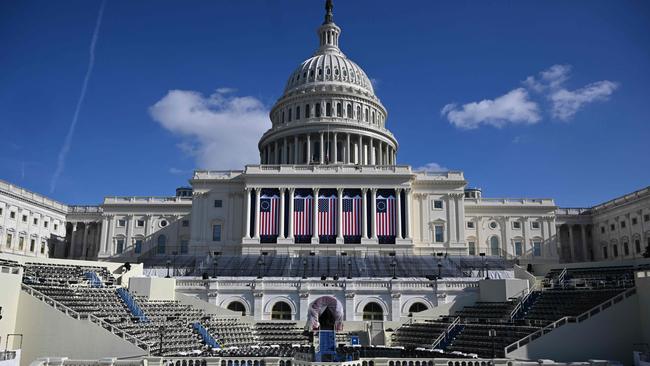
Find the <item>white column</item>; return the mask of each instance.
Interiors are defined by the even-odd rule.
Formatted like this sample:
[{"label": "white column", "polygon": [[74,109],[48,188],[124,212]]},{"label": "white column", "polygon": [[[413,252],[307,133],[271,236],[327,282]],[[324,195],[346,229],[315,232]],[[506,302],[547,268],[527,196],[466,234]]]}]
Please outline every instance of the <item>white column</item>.
[{"label": "white column", "polygon": [[283,140],[282,160],[281,163],[284,164],[288,164],[289,160],[289,155],[287,138],[285,137]]},{"label": "white column", "polygon": [[254,239],[260,240],[260,206],[261,188],[255,188],[255,220],[254,227],[255,225],[254,235]]},{"label": "white column", "polygon": [[346,134],[346,143],[347,149],[346,147],[345,162],[346,164],[350,164],[351,160],[351,150],[350,137],[350,133]]},{"label": "white column", "polygon": [[311,162],[311,141],[310,136],[311,135],[307,134],[306,145],[306,164],[310,164]]},{"label": "white column", "polygon": [[362,238],[366,239],[368,238],[367,227],[367,193],[368,189],[363,187],[362,192]]},{"label": "white column", "polygon": [[276,139],[274,142],[274,159],[273,164],[279,164],[279,158],[280,160],[279,151],[279,147],[278,142]]},{"label": "white column", "polygon": [[322,131],[320,134],[320,144],[319,148],[320,148],[319,160],[320,164],[324,164],[324,155],[325,151],[324,146],[324,134]]},{"label": "white column", "polygon": [[278,238],[280,239],[284,239],[285,237],[284,233],[285,219],[285,193],[286,189],[285,188],[281,188],[279,189],[280,197],[280,207],[279,214],[280,218],[279,223],[279,233]]},{"label": "white column", "polygon": [[88,245],[89,226],[89,222],[84,222],[84,231],[83,236],[82,249],[80,257],[85,259],[85,255]]},{"label": "white column", "polygon": [[337,243],[343,244],[344,242],[343,231],[343,222],[342,218],[343,214],[343,188],[338,188],[337,191],[338,194],[337,201]]},{"label": "white column", "polygon": [[[331,151],[330,153],[333,157],[332,161],[334,164],[338,163],[338,157],[337,138],[337,133],[334,133],[333,135],[333,154]],[[332,148],[332,147],[330,147],[330,151]]]},{"label": "white column", "polygon": [[412,226],[411,219],[411,204],[412,200],[411,193],[411,188],[407,188],[405,191],[405,211],[404,209],[405,217],[405,235],[406,239],[411,239]]},{"label": "white column", "polygon": [[294,198],[295,188],[289,188],[289,215],[288,238],[292,240],[294,239]]},{"label": "white column", "polygon": [[402,235],[401,210],[402,212],[401,207],[402,207],[401,202],[401,193],[402,189],[397,187],[396,192],[397,213],[397,239],[402,239]]},{"label": "white column", "polygon": [[114,254],[112,249],[114,248],[112,247],[113,241],[114,223],[115,219],[114,216],[109,216],[108,221],[108,228],[107,239],[105,245],[105,250],[107,255],[112,255]]},{"label": "white column", "polygon": [[371,229],[372,239],[377,239],[377,228],[376,213],[377,193],[377,189],[372,187],[371,192],[372,197],[371,200]]},{"label": "white column", "polygon": [[[449,220],[449,234],[447,240],[449,244],[458,242],[456,232],[457,234],[456,227],[456,215],[455,196],[452,192],[452,194],[448,195],[448,199],[447,201],[448,205],[447,210],[448,208]],[[505,242],[505,235],[503,235],[504,240]]]},{"label": "white column", "polygon": [[245,203],[244,201],[245,209],[245,217],[244,238],[246,239],[250,239],[250,228],[251,206],[251,202],[250,197],[251,189],[247,187],[245,189],[245,199],[244,197]]},{"label": "white column", "polygon": [[374,141],[371,137],[369,140],[369,146],[370,164],[372,165],[376,165],[376,152],[374,148]]},{"label": "white column", "polygon": [[360,165],[364,165],[363,160],[363,139],[362,135],[359,135],[358,147],[358,151],[357,158],[358,162],[356,162]]},{"label": "white column", "polygon": [[76,236],[77,224],[76,222],[72,224],[72,230],[70,238],[70,246],[68,256],[68,258],[74,258],[74,251],[76,244]]},{"label": "white column", "polygon": [[313,191],[314,198],[313,201],[313,227],[312,244],[317,244],[319,241],[319,233],[318,226],[319,228],[318,211],[318,202],[319,188],[314,188]]}]

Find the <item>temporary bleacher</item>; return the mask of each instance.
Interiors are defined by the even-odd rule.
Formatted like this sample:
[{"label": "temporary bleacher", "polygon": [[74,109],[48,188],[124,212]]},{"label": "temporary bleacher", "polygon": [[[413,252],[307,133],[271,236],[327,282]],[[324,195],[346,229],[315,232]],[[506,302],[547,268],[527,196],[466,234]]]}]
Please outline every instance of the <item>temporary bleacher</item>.
[{"label": "temporary bleacher", "polygon": [[297,326],[296,322],[277,322],[257,322],[254,327],[255,332],[257,335],[259,344],[264,344],[268,345],[277,344],[308,344],[309,338],[304,334],[304,330]]},{"label": "temporary bleacher", "polygon": [[201,323],[222,347],[243,347],[255,345],[257,344],[256,338],[252,328],[246,323],[237,318],[224,318],[204,317],[201,321]]}]

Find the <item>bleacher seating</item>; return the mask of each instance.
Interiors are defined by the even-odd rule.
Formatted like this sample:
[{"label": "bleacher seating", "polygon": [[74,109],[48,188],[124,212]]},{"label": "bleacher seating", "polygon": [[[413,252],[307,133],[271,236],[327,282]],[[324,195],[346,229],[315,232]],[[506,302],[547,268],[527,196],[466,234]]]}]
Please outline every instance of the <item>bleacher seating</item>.
[{"label": "bleacher seating", "polygon": [[392,335],[392,342],[394,346],[411,347],[430,347],[434,342],[448,327],[450,322],[445,319],[422,322],[406,324],[398,328]]},{"label": "bleacher seating", "polygon": [[[538,330],[540,328],[524,326],[493,324],[464,324],[460,332],[445,350],[450,352],[457,351],[467,353],[474,353],[481,357],[492,358],[493,342],[494,342],[495,357],[504,357],[504,348],[510,344]],[[496,330],[496,337],[489,337],[489,330]]]},{"label": "bleacher seating", "polygon": [[505,302],[478,302],[471,306],[466,306],[461,310],[454,315],[467,319],[478,319],[501,320],[509,320],[509,316],[516,304],[514,301],[509,301]]},{"label": "bleacher seating", "polygon": [[540,324],[545,325],[566,316],[577,316],[589,310],[595,306],[621,293],[624,289],[549,289],[541,292],[535,301],[530,307],[528,311],[524,313],[522,318],[532,324]]},{"label": "bleacher seating", "polygon": [[546,288],[555,287],[575,286],[584,287],[598,287],[602,288],[613,287],[617,288],[622,287],[632,287],[634,284],[634,267],[630,266],[614,266],[616,267],[571,268],[564,269],[558,268],[550,270],[545,277],[543,283]]},{"label": "bleacher seating", "polygon": [[255,325],[255,332],[258,337],[258,342],[263,345],[280,344],[307,344],[309,339],[304,333],[303,329],[297,326],[295,322],[286,322],[257,322]]},{"label": "bleacher seating", "polygon": [[206,317],[201,320],[201,323],[217,341],[222,347],[245,347],[254,345],[257,343],[252,329],[250,325],[236,318],[220,318]]}]

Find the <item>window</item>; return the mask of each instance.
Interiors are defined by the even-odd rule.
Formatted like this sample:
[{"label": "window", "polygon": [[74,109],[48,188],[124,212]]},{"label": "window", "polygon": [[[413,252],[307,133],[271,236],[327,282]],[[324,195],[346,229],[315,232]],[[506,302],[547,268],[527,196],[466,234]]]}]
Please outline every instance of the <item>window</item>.
[{"label": "window", "polygon": [[434,200],[433,203],[434,209],[442,209],[443,207],[443,201],[439,200]]},{"label": "window", "polygon": [[233,311],[238,312],[242,314],[242,316],[245,316],[246,315],[246,311],[245,307],[241,302],[237,301],[232,301],[232,302],[228,304],[227,309]]},{"label": "window", "polygon": [[363,320],[379,320],[379,321],[383,320],[383,311],[380,305],[374,302],[369,302],[363,309]]},{"label": "window", "polygon": [[217,242],[221,241],[221,224],[215,224],[217,225],[213,225],[212,232],[212,240]]},{"label": "window", "polygon": [[24,246],[24,244],[25,238],[21,236],[20,238],[19,236],[19,243],[18,248],[19,250],[23,250]]},{"label": "window", "polygon": [[160,235],[157,240],[157,253],[160,254],[165,254],[166,248],[166,236],[164,235]]},{"label": "window", "polygon": [[500,255],[499,240],[497,236],[492,236],[490,239],[490,252],[492,256],[498,256]]},{"label": "window", "polygon": [[46,253],[45,252],[46,243],[44,242],[41,243],[40,253],[42,254]]},{"label": "window", "polygon": [[644,222],[646,222],[650,221],[650,214],[645,214],[644,217]]},{"label": "window", "polygon": [[357,112],[357,120],[360,121],[361,121],[361,109],[358,105],[357,109],[356,114]]},{"label": "window", "polygon": [[635,249],[636,253],[640,253],[641,251],[641,244],[639,239],[635,239]]},{"label": "window", "polygon": [[601,228],[601,234],[604,234],[605,232],[605,228],[603,225]]},{"label": "window", "polygon": [[620,226],[621,224],[621,228],[626,228],[626,221],[621,221]]},{"label": "window", "polygon": [[134,243],[134,252],[137,254],[141,254],[142,250],[143,239],[136,239]]},{"label": "window", "polygon": [[305,106],[305,118],[309,118],[310,116],[310,106],[311,105],[307,104]]},{"label": "window", "polygon": [[601,248],[603,249],[603,258],[607,259],[608,257],[608,248],[606,247]]},{"label": "window", "polygon": [[33,225],[38,225],[38,218],[34,218],[33,221]]},{"label": "window", "polygon": [[292,110],[290,107],[288,110],[288,122],[291,122],[292,120]]},{"label": "window", "polygon": [[628,242],[624,242],[623,245],[624,252],[624,256],[628,256],[629,254],[629,246]]},{"label": "window", "polygon": [[614,258],[617,258],[618,256],[618,247],[617,245],[613,245],[613,254]]},{"label": "window", "polygon": [[442,243],[440,242],[444,242],[444,226],[442,225],[435,225],[434,230],[434,236],[435,242]]},{"label": "window", "polygon": [[116,242],[116,253],[118,254],[122,254],[124,249],[124,239],[118,239]]},{"label": "window", "polygon": [[475,225],[473,221],[468,221],[466,224],[467,228],[473,229],[474,227],[475,229]]},{"label": "window", "polygon": [[22,220],[23,222],[27,222],[27,220],[28,216],[26,215],[22,215]]},{"label": "window", "polygon": [[[49,223],[48,221],[44,221],[44,223],[43,223],[45,228],[47,228],[49,224]],[[54,229],[57,230],[57,226],[55,223]]]},{"label": "window", "polygon": [[126,225],[126,220],[124,219],[118,219],[117,222],[117,226],[120,227],[125,227]]},{"label": "window", "polygon": [[320,117],[321,115],[321,106],[320,104],[316,104],[315,107],[315,117]]},{"label": "window", "polygon": [[326,103],[326,116],[330,117],[331,115],[332,117],[332,110],[331,103],[327,102],[329,103]]},{"label": "window", "polygon": [[160,220],[159,224],[161,228],[163,228],[167,226],[168,224],[168,222],[167,221],[163,219],[164,220]]},{"label": "window", "polygon": [[498,225],[495,221],[493,221],[489,223],[489,227],[493,229],[496,229]]},{"label": "window", "polygon": [[[56,224],[54,224],[54,231],[57,231],[58,229],[58,225]],[[48,226],[47,223],[46,221],[45,226],[46,227]]]},{"label": "window", "polygon": [[140,219],[136,221],[136,227],[144,227],[145,225],[145,220]]},{"label": "window", "polygon": [[30,242],[30,252],[34,252],[35,248],[35,239],[31,239]]},{"label": "window", "polygon": [[347,113],[346,117],[348,118],[352,118],[352,106],[353,105],[349,104],[347,106]]},{"label": "window", "polygon": [[6,237],[6,247],[9,248],[11,247],[13,239],[13,235],[9,233],[8,233]]},{"label": "window", "polygon": [[538,221],[533,221],[531,224],[531,228],[534,229],[540,229],[540,222]]},{"label": "window", "polygon": [[631,219],[632,226],[633,225],[637,225],[638,223],[638,219],[635,217]]},{"label": "window", "polygon": [[291,320],[292,318],[292,314],[291,307],[286,302],[280,301],[276,303],[275,303],[272,309],[271,314],[271,319],[278,320]]},{"label": "window", "polygon": [[541,257],[541,242],[537,241],[534,241],[533,244],[533,256],[539,257],[540,255]]},{"label": "window", "polygon": [[468,247],[469,255],[476,255],[476,247],[475,242],[471,241],[469,242],[468,243]]},{"label": "window", "polygon": [[2,216],[3,210],[0,206],[0,216],[1,214]]},{"label": "window", "polygon": [[521,229],[521,222],[519,221],[513,221],[512,224],[512,228],[515,229]]},{"label": "window", "polygon": [[182,226],[184,227],[188,227],[189,225],[189,220],[182,220]]},{"label": "window", "polygon": [[214,200],[214,207],[217,208],[221,208],[223,204],[222,200]]},{"label": "window", "polygon": [[521,256],[523,253],[523,246],[521,241],[515,241],[514,243],[515,255],[517,256]]},{"label": "window", "polygon": [[188,254],[188,240],[181,240],[181,243],[180,254]]},{"label": "window", "polygon": [[16,217],[16,213],[13,211],[10,212],[10,217],[11,219],[15,219]]},{"label": "window", "polygon": [[342,107],[341,103],[337,103],[336,106],[336,112],[338,117],[342,117]]},{"label": "window", "polygon": [[409,307],[409,313],[415,313],[423,311],[428,310],[428,307],[424,304],[420,302],[416,302]]},{"label": "window", "polygon": [[301,113],[300,108],[300,106],[297,106],[296,109],[296,120],[299,120],[300,118]]},{"label": "window", "polygon": [[610,231],[615,231],[615,224],[611,224],[610,227]]}]

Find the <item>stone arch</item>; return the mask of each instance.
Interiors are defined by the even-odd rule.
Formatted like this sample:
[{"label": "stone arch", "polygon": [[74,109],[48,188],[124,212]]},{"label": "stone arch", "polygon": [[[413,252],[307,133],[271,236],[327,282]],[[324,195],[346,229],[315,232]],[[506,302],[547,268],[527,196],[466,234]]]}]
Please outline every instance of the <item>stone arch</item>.
[{"label": "stone arch", "polygon": [[435,305],[425,298],[414,297],[414,298],[409,299],[402,304],[401,308],[401,312],[402,316],[407,316],[409,315],[411,306],[415,304],[416,303],[422,303],[428,307],[430,309],[434,307]]},{"label": "stone arch", "polygon": [[252,315],[252,311],[250,305],[247,300],[242,297],[237,296],[233,296],[225,299],[220,302],[219,306],[225,308],[227,308],[231,303],[235,302],[239,302],[244,306],[246,315]]},{"label": "stone arch", "polygon": [[372,296],[364,299],[358,303],[355,308],[355,317],[361,319],[363,316],[363,310],[368,303],[373,302],[377,303],[382,309],[383,315],[385,319],[389,316],[389,308],[382,298],[374,296]]},{"label": "stone arch", "polygon": [[264,314],[268,314],[269,320],[271,316],[272,310],[276,303],[280,302],[284,302],[288,304],[291,310],[292,319],[296,318],[297,311],[297,307],[293,300],[286,296],[279,296],[271,298],[269,301],[267,301],[264,307]]}]

